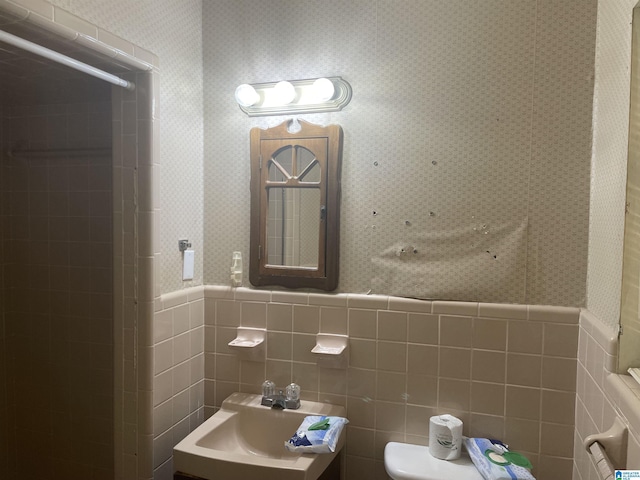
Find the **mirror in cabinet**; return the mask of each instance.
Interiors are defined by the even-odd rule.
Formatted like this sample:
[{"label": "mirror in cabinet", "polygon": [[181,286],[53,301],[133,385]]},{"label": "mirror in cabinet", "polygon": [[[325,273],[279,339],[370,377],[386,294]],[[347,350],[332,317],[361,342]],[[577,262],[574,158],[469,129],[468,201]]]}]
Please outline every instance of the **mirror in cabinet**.
[{"label": "mirror in cabinet", "polygon": [[632,38],[629,142],[628,147],[626,200],[622,282],[621,288],[620,325],[622,333],[619,338],[618,372],[622,374],[627,373],[629,368],[640,369],[640,57],[640,6],[633,9]]},{"label": "mirror in cabinet", "polygon": [[292,288],[315,288],[329,291],[336,289],[338,282],[338,262],[340,202],[340,175],[343,133],[338,125],[320,126],[301,121],[292,126],[293,121],[287,121],[280,125],[269,129],[252,128],[251,133],[251,214],[250,281],[255,286],[276,285]]}]

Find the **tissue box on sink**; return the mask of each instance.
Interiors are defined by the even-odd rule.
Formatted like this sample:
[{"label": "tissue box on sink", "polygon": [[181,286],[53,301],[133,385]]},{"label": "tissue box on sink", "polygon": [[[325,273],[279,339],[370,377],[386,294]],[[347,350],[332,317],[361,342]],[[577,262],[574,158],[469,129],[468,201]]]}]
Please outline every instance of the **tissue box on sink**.
[{"label": "tissue box on sink", "polygon": [[300,453],[333,453],[339,440],[341,432],[344,426],[348,422],[347,418],[331,416],[307,416],[290,439],[284,443],[287,450]]}]

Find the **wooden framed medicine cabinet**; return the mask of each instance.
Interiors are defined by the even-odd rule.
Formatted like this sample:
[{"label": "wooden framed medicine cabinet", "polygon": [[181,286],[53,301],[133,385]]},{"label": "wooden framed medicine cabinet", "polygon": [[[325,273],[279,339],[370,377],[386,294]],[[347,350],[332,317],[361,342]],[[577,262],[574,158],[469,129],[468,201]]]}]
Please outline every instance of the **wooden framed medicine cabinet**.
[{"label": "wooden framed medicine cabinet", "polygon": [[340,176],[343,135],[341,127],[334,125],[324,127],[301,121],[290,120],[270,129],[253,128],[250,133],[251,165],[251,202],[250,281],[254,286],[278,285],[290,288],[315,288],[329,291],[337,288],[339,271]]}]

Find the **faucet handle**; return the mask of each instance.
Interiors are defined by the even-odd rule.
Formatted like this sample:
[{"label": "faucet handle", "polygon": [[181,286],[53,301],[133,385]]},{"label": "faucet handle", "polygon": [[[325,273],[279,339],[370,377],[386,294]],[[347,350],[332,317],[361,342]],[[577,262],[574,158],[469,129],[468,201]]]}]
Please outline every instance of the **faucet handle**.
[{"label": "faucet handle", "polygon": [[294,383],[291,383],[291,384],[287,386],[285,390],[286,394],[286,400],[295,402],[300,400],[300,393],[301,391],[300,386]]},{"label": "faucet handle", "polygon": [[296,383],[292,383],[286,387],[285,392],[286,390],[286,395],[285,399],[286,407],[290,409],[296,409],[300,408],[300,388]]},{"label": "faucet handle", "polygon": [[275,393],[276,387],[274,382],[269,380],[265,380],[262,385],[262,393],[263,397],[271,397],[276,394]]}]

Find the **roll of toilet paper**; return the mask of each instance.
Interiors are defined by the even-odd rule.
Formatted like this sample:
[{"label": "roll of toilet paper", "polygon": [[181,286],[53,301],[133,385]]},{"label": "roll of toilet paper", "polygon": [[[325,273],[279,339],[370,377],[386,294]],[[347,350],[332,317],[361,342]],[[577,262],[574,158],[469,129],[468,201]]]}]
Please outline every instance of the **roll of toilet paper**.
[{"label": "roll of toilet paper", "polygon": [[429,452],[433,457],[445,460],[454,460],[460,457],[462,445],[462,436],[463,424],[461,420],[449,414],[431,416],[429,424]]}]

